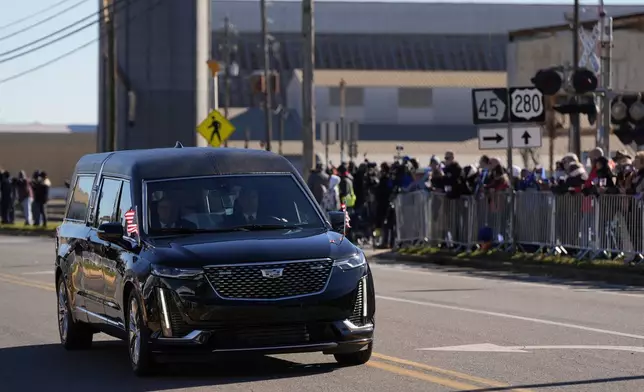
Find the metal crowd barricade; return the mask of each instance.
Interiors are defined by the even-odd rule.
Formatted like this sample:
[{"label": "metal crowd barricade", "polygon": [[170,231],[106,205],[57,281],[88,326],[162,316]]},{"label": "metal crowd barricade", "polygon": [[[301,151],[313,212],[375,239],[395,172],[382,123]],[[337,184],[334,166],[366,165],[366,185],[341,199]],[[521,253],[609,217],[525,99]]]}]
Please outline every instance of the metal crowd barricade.
[{"label": "metal crowd barricade", "polygon": [[607,256],[633,256],[644,253],[644,204],[641,199],[635,197],[630,195],[602,195],[599,199],[599,207],[597,211],[596,226],[597,239],[596,244],[596,249],[598,253],[602,253]]},{"label": "metal crowd barricade", "polygon": [[556,195],[550,192],[516,192],[513,198],[510,192],[493,193],[480,196],[463,196],[456,199],[447,197],[443,194],[424,191],[399,194],[395,201],[396,215],[397,241],[400,245],[426,243],[459,249],[470,250],[476,247],[479,229],[486,227],[492,230],[494,244],[501,247],[516,246],[524,250],[568,253],[578,258],[594,258],[601,256],[609,258],[634,256],[644,254],[644,201],[631,195],[613,195],[587,196],[580,194],[570,194]]},{"label": "metal crowd barricade", "polygon": [[396,214],[396,236],[398,244],[415,245],[427,241],[426,234],[428,231],[427,226],[430,220],[430,214],[428,213],[429,197],[429,193],[425,191],[414,191],[416,192],[404,193],[399,194],[394,201],[394,206]]},{"label": "metal crowd barricade", "polygon": [[498,246],[504,247],[512,244],[513,211],[512,196],[510,192],[496,192],[488,194],[484,194],[476,198],[476,209],[473,211],[477,214],[473,220],[476,230],[486,227],[491,229],[493,237],[492,242]]},{"label": "metal crowd barricade", "polygon": [[556,221],[554,213],[555,196],[549,192],[543,192],[529,191],[527,192],[518,192],[515,196],[515,203],[514,238],[517,244],[521,246],[529,246],[536,247],[536,251],[549,251],[554,241],[554,226]]},{"label": "metal crowd barricade", "polygon": [[452,198],[440,193],[430,193],[429,217],[429,221],[427,237],[430,242],[435,245],[445,245],[451,248],[464,249],[470,249],[475,243],[475,236],[474,225],[472,220],[474,207],[473,198],[469,196],[465,196],[457,198]]}]

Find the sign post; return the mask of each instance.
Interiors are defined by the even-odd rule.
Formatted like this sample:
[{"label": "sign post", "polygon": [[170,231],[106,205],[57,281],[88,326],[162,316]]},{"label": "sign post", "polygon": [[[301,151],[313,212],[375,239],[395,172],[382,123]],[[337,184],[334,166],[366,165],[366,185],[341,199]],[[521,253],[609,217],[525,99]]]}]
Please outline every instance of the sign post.
[{"label": "sign post", "polygon": [[348,135],[346,139],[348,139],[349,145],[349,154],[350,160],[357,158],[358,154],[359,127],[359,123],[357,121],[353,121],[349,123],[349,127],[347,130]]},{"label": "sign post", "polygon": [[338,138],[338,123],[329,121],[325,121],[320,124],[320,141],[324,144],[325,150],[325,169],[329,163],[329,146],[335,144]]}]

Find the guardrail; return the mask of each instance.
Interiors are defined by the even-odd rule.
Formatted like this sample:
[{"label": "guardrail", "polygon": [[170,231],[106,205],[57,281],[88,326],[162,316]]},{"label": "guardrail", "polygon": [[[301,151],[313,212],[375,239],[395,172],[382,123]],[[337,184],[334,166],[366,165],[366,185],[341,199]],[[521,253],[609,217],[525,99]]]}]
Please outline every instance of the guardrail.
[{"label": "guardrail", "polygon": [[[549,192],[507,192],[493,193],[480,196],[465,196],[450,199],[443,194],[423,191],[398,194],[395,201],[397,246],[417,245],[444,246],[463,251],[477,250],[481,242],[490,242],[496,248],[534,252],[539,251],[555,254],[566,254],[582,259],[609,258],[623,258],[629,260],[644,253],[644,201],[633,196],[621,195],[585,196],[578,194],[555,195]],[[481,238],[482,234],[492,238]]]}]

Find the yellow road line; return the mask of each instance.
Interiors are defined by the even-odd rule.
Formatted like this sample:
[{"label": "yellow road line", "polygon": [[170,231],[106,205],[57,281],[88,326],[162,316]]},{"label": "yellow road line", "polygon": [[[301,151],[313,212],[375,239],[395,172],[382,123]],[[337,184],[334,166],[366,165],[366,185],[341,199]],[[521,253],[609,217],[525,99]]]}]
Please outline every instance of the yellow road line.
[{"label": "yellow road line", "polygon": [[[373,353],[372,357],[387,361],[420,369],[487,386],[504,388],[510,386],[499,382],[455,371],[424,364],[378,353]],[[461,390],[470,390],[479,389],[479,387],[462,382],[432,375],[414,370],[408,369],[383,362],[371,360],[366,365],[393,373],[407,376],[440,385]],[[0,274],[0,282],[4,282],[52,291],[55,291],[55,285],[27,279],[18,276],[5,274]],[[531,392],[530,390],[522,389],[513,389],[517,392]]]},{"label": "yellow road line", "polygon": [[0,274],[0,281],[8,283],[11,283],[19,285],[42,289],[50,291],[55,291],[54,285],[51,285],[34,281],[30,281],[19,279],[14,278],[9,275]]},{"label": "yellow road line", "polygon": [[479,387],[461,382],[427,374],[418,371],[406,369],[401,367],[378,361],[367,361],[367,366],[375,368],[389,372],[421,380],[453,389],[464,391],[480,389]]},{"label": "yellow road line", "polygon": [[[378,353],[373,353],[372,357],[396,363],[445,375],[488,386],[495,387],[506,388],[510,385],[491,380],[455,371],[424,364]],[[513,389],[517,392],[531,392],[531,391],[524,389]]]}]

